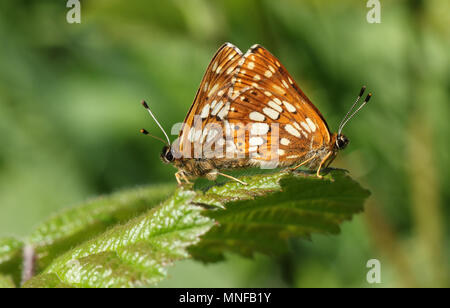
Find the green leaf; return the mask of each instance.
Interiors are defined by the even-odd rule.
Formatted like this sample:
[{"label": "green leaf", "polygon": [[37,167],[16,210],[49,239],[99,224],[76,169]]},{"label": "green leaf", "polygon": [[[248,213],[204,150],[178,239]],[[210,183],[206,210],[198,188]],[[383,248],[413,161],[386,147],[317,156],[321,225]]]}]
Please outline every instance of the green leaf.
[{"label": "green leaf", "polygon": [[50,273],[52,274],[42,274],[35,277],[31,279],[25,283],[24,287],[29,288],[69,288],[74,287],[68,284],[63,283],[56,274]]},{"label": "green leaf", "polygon": [[343,221],[351,219],[352,215],[362,211],[364,200],[371,194],[353,180],[342,170],[333,170],[323,180],[305,173],[279,173],[243,178],[249,185],[243,186],[235,182],[230,182],[221,187],[213,187],[195,199],[195,202],[218,206],[226,209],[221,209],[208,211],[206,215],[218,223],[204,236],[199,244],[190,248],[191,254],[197,259],[209,262],[221,260],[225,251],[231,251],[246,256],[251,256],[256,252],[272,255],[283,253],[288,250],[288,239],[294,237],[310,238],[311,233],[332,234],[338,234],[340,230],[339,226]]},{"label": "green leaf", "polygon": [[85,203],[80,206],[69,209],[62,212],[43,223],[32,233],[27,242],[34,246],[37,257],[36,269],[38,273],[46,267],[58,256],[79,244],[103,232],[108,228],[115,225],[126,222],[131,219],[156,206],[166,199],[175,189],[175,185],[171,184],[167,185],[155,185],[149,188],[137,188],[115,193],[109,196],[96,198]]},{"label": "green leaf", "polygon": [[14,238],[2,238],[0,241],[0,274],[4,274],[3,279],[4,284],[6,279],[11,280],[12,283],[18,285],[20,284],[21,277],[22,261],[22,256],[23,242]]},{"label": "green leaf", "polygon": [[[248,185],[222,179],[216,183],[203,180],[198,180],[191,191],[189,187],[177,190],[165,203],[158,203],[173,189],[173,185],[153,186],[118,193],[106,198],[97,199],[82,206],[65,212],[50,219],[33,234],[30,241],[36,248],[39,267],[38,274],[26,283],[24,287],[127,287],[152,285],[165,278],[167,269],[174,261],[191,257],[207,262],[222,260],[225,252],[233,252],[250,257],[256,252],[274,255],[288,252],[288,239],[295,237],[310,238],[312,233],[337,234],[340,230],[340,224],[362,210],[364,201],[370,193],[353,180],[342,170],[332,170],[322,179],[305,172],[290,173],[271,170],[263,174],[240,176]],[[135,217],[146,209],[145,213]]]},{"label": "green leaf", "polygon": [[202,208],[191,204],[191,200],[195,197],[195,193],[191,191],[178,190],[176,194],[167,201],[123,225],[118,225],[99,236],[82,244],[58,258],[40,275],[33,278],[24,285],[28,287],[61,286],[88,287],[133,287],[153,284],[166,277],[166,267],[176,260],[190,257],[185,248],[199,241],[199,236],[208,231],[214,223],[211,219],[201,215]]}]

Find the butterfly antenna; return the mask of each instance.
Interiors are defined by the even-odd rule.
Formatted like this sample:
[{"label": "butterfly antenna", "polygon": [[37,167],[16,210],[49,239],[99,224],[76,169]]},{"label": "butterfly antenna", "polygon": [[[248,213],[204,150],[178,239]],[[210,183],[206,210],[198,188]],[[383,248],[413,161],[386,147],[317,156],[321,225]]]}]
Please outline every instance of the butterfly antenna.
[{"label": "butterfly antenna", "polygon": [[363,92],[364,94],[365,87],[365,86],[361,89],[360,94],[355,102],[352,106],[349,111],[344,118],[341,123],[339,127],[338,134],[339,136],[341,133],[343,128],[351,118],[352,118],[366,105],[372,96],[372,93],[368,93],[368,94],[364,100],[361,104],[356,110],[352,112],[352,111],[362,96]]},{"label": "butterfly antenna", "polygon": [[[148,112],[153,119],[164,134],[166,138],[167,142],[167,145],[171,146],[170,140],[168,136],[163,128],[156,118],[153,114],[145,100],[144,99],[141,103]],[[141,130],[141,133],[154,137],[157,139],[162,140],[162,139],[149,134],[146,130]],[[162,141],[165,143],[166,143],[164,140]]]},{"label": "butterfly antenna", "polygon": [[350,114],[351,112],[357,104],[364,93],[366,89],[366,86],[362,86],[362,87],[359,94],[357,98],[342,120],[339,126],[339,130],[338,128],[339,133],[341,132],[343,125],[342,125]]},{"label": "butterfly antenna", "polygon": [[167,144],[167,142],[163,139],[159,137],[155,136],[151,134],[145,129],[140,129],[140,132],[143,134],[153,138],[161,141],[165,144]]}]

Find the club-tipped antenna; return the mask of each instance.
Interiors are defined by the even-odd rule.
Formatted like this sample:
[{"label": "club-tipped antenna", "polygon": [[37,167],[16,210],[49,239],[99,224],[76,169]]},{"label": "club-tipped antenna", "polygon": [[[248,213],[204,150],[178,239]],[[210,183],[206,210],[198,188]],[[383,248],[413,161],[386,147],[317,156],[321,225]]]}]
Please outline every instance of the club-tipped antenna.
[{"label": "club-tipped antenna", "polygon": [[355,102],[347,113],[343,120],[342,120],[338,130],[338,136],[341,135],[342,130],[349,120],[353,117],[365,106],[372,96],[372,93],[369,93],[361,104],[357,109],[353,111],[354,108],[359,101],[362,96],[364,92],[366,87],[364,86],[363,86],[358,97],[357,98]]},{"label": "club-tipped antenna", "polygon": [[[153,119],[161,130],[165,136],[167,141],[167,145],[171,146],[170,140],[168,136],[163,128],[156,118],[153,114],[145,100],[144,99],[141,103],[148,112]],[[148,135],[149,135],[163,141],[165,144],[166,142],[160,138],[154,136],[149,134],[146,130],[141,130],[141,133]]]},{"label": "club-tipped antenna", "polygon": [[140,132],[144,135],[146,135],[155,139],[159,140],[165,144],[167,144],[167,142],[163,139],[159,137],[155,136],[151,134],[145,129],[140,129]]},{"label": "club-tipped antenna", "polygon": [[340,132],[343,125],[342,125],[350,114],[351,114],[352,111],[357,104],[364,93],[366,89],[366,86],[362,86],[362,87],[359,94],[357,98],[342,120],[339,126],[338,131]]}]

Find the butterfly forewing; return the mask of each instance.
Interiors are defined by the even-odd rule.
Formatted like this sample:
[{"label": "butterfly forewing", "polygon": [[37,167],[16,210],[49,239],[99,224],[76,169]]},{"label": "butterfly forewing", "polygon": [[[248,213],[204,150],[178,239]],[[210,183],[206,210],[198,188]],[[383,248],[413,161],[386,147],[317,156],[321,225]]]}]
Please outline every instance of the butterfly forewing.
[{"label": "butterfly forewing", "polygon": [[214,97],[219,92],[227,88],[231,85],[231,78],[235,71],[242,56],[242,52],[236,47],[229,43],[226,43],[217,51],[209,65],[202,80],[193,103],[184,121],[182,130],[180,131],[179,142],[179,150],[183,156],[192,155],[193,147],[185,147],[189,142],[189,134],[194,126],[195,117],[196,115],[201,116],[202,111],[206,112],[205,106],[208,105],[210,108]]},{"label": "butterfly forewing", "polygon": [[[258,160],[273,160],[274,156],[285,166],[305,157],[308,152],[329,142],[330,134],[327,124],[317,109],[295,83],[287,71],[274,56],[261,46],[255,45],[243,56],[237,48],[230,44],[225,44],[219,50],[208,67],[192,107],[185,120],[186,128],[180,134],[181,144],[180,149],[184,155],[202,155],[207,158],[212,157],[221,158],[226,154],[228,158],[247,157]],[[201,150],[195,154],[195,145]]]}]

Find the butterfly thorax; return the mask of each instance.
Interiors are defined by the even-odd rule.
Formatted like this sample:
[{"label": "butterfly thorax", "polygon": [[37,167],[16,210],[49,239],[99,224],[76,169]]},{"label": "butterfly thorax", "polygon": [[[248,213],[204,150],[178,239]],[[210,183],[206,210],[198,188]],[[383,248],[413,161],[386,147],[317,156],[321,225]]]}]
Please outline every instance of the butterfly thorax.
[{"label": "butterfly thorax", "polygon": [[[330,142],[326,144],[322,144],[320,147],[310,150],[301,160],[305,161],[310,158],[312,158],[310,162],[306,165],[310,170],[315,170],[321,165],[328,166],[336,158],[337,154],[340,149],[335,141],[338,139],[338,135],[335,133],[331,135]],[[301,164],[301,161],[296,162]]]},{"label": "butterfly thorax", "polygon": [[317,155],[317,159],[314,159],[312,164],[309,166],[311,169],[315,169],[321,165],[328,167],[336,157],[339,151],[345,149],[349,142],[349,139],[345,135],[341,134],[333,133],[331,136],[329,143],[320,148],[316,151]]}]

